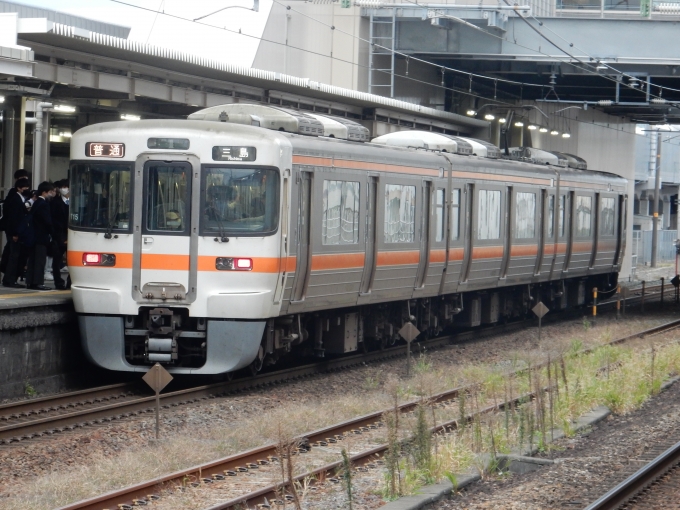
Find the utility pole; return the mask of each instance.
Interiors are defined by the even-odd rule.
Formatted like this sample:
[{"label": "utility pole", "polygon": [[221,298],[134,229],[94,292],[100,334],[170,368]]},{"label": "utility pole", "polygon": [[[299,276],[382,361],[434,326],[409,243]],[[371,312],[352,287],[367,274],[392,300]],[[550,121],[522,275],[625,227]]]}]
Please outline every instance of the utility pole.
[{"label": "utility pole", "polygon": [[661,142],[662,144],[661,135],[662,137],[661,131],[657,131],[657,144],[656,159],[655,178],[654,201],[652,210],[653,214],[652,246],[651,255],[651,268],[657,268],[657,255],[658,233],[658,223],[659,217],[658,207],[660,187],[661,159]]}]

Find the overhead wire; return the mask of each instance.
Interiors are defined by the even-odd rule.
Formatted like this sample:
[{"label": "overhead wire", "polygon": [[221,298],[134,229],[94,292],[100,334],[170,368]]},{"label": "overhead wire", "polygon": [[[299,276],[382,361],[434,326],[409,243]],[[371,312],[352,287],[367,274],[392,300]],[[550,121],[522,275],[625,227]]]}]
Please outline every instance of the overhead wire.
[{"label": "overhead wire", "polygon": [[[282,46],[359,67],[371,70],[370,66],[318,52],[304,48],[292,46],[288,44],[245,33],[244,32],[226,28],[168,13],[159,11],[125,2],[121,0],[109,0],[115,3],[157,14],[161,14],[165,16],[187,22],[193,23],[243,36],[249,38]],[[437,88],[454,92],[486,100],[492,102],[500,107],[506,107],[517,108],[519,105],[474,94],[464,90],[433,83],[402,75],[397,75],[399,78],[423,84]],[[477,77],[495,80],[495,78],[491,78],[483,75],[477,75],[466,71],[456,70],[465,75],[473,75]],[[606,126],[602,123],[597,123],[599,127],[616,131],[622,131],[619,128]],[[573,119],[563,116],[571,122],[592,124],[592,122],[588,122],[577,119]],[[515,84],[548,87],[545,85],[529,84],[521,82],[514,82]],[[365,41],[365,39],[343,31],[342,32],[350,36]],[[385,74],[391,74],[389,72],[377,69],[371,69],[375,71]],[[424,62],[439,68],[444,67],[425,61]],[[494,37],[500,38],[500,37],[485,31],[483,32]],[[416,5],[421,5],[414,1],[407,0]],[[638,136],[645,136],[632,132],[631,134]],[[277,0],[272,0],[284,6]],[[507,80],[497,79],[500,81],[509,81]],[[531,48],[525,47],[527,49],[535,50]],[[543,54],[547,56],[551,55]]]}]

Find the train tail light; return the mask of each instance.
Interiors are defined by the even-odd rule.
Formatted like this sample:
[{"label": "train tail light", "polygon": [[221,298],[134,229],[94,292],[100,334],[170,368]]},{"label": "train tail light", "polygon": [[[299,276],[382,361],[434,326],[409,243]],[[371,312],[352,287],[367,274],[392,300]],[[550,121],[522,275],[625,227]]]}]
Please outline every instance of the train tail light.
[{"label": "train tail light", "polygon": [[85,266],[115,266],[116,261],[116,257],[114,254],[96,253],[83,253],[82,260],[82,264]]},{"label": "train tail light", "polygon": [[216,270],[221,270],[249,271],[253,269],[253,260],[250,258],[236,258],[218,257],[216,260]]}]

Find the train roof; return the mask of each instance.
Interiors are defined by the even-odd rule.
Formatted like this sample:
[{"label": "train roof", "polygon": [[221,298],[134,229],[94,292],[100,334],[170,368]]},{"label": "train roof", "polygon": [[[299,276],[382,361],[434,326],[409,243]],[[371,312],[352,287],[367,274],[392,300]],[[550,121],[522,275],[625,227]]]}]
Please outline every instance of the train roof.
[{"label": "train roof", "polygon": [[170,137],[185,138],[200,136],[203,143],[213,144],[209,137],[221,138],[239,136],[239,142],[232,142],[237,145],[267,143],[279,146],[292,146],[294,154],[322,157],[327,156],[350,161],[366,161],[381,165],[391,165],[414,169],[414,174],[419,169],[444,170],[445,164],[442,158],[448,160],[459,172],[490,173],[502,176],[541,174],[544,179],[554,179],[557,171],[564,176],[571,174],[575,178],[623,190],[627,181],[622,177],[606,172],[551,166],[505,159],[492,159],[470,155],[462,155],[405,147],[396,147],[370,143],[358,143],[335,138],[306,136],[241,124],[200,120],[173,120],[118,121],[91,125],[74,132],[71,142],[71,159],[82,159],[85,155],[85,145],[90,142],[123,142],[133,136],[126,160],[135,159],[132,155],[148,151],[147,138],[156,137],[166,138]]}]

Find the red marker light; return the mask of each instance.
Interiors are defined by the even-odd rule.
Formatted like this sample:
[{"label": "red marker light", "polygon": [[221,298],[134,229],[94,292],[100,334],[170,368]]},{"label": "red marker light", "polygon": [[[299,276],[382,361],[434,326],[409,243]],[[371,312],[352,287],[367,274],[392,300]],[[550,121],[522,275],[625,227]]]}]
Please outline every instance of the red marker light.
[{"label": "red marker light", "polygon": [[83,253],[82,260],[82,264],[86,266],[115,266],[116,260],[116,256],[113,254],[87,253]]},{"label": "red marker light", "polygon": [[84,253],[83,256],[83,264],[86,265],[99,265],[101,261],[101,255],[97,253]]},{"label": "red marker light", "polygon": [[248,258],[237,258],[218,257],[216,260],[216,269],[219,270],[244,271],[248,271],[253,269],[253,263],[252,259]]}]

